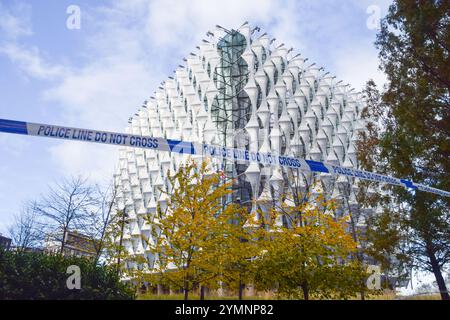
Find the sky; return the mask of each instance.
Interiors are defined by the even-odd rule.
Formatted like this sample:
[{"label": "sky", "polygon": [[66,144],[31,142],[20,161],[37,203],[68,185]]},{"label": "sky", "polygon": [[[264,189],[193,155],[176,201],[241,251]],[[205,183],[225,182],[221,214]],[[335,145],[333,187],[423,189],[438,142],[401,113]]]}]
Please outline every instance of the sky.
[{"label": "sky", "polygon": [[[379,86],[385,82],[385,77],[378,69],[378,52],[374,45],[379,18],[385,15],[391,1],[383,0],[245,0],[230,0],[224,1],[202,0],[179,1],[171,0],[100,0],[96,1],[80,0],[39,1],[0,0],[0,118],[111,131],[124,131],[129,118],[182,61],[217,24],[229,29],[238,27],[246,21],[262,30],[302,55],[353,86],[358,92],[369,78],[373,78]],[[113,146],[41,138],[0,133],[0,232],[5,234],[15,214],[19,213],[24,202],[36,199],[47,190],[48,186],[64,177],[81,174],[95,182],[104,183],[110,179],[118,158],[117,147]],[[77,11],[79,20],[73,20]]]},{"label": "sky", "polygon": [[[0,118],[111,131],[124,131],[129,117],[135,113],[144,100],[148,99],[163,80],[170,76],[185,56],[194,51],[207,32],[218,24],[228,29],[237,28],[247,21],[289,48],[321,66],[359,91],[370,77],[381,87],[387,79],[378,68],[378,52],[374,45],[379,19],[385,15],[391,0],[229,0],[225,1],[205,0],[75,0],[41,1],[0,0]],[[0,233],[6,234],[15,214],[19,214],[24,202],[36,199],[47,190],[49,185],[68,176],[81,174],[95,183],[104,183],[110,180],[118,158],[118,148],[113,146],[0,133]],[[423,276],[415,276],[418,282]]]}]

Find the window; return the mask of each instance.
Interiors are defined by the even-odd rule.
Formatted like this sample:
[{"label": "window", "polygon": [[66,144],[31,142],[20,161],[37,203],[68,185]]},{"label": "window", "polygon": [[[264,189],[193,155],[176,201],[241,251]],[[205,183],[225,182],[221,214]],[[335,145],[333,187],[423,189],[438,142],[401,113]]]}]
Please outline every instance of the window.
[{"label": "window", "polygon": [[290,139],[292,139],[295,133],[294,130],[294,123],[291,117],[289,117],[290,119]]},{"label": "window", "polygon": [[277,83],[278,79],[278,68],[275,68],[274,77],[274,83]]},{"label": "window", "polygon": [[277,92],[276,94],[278,98],[278,117],[279,119],[281,115],[283,110],[283,104]]},{"label": "window", "polygon": [[308,101],[306,97],[304,97],[304,103],[303,105],[304,113],[306,113],[308,108]]},{"label": "window", "polygon": [[327,155],[330,151],[331,146],[330,142],[330,140],[327,135],[326,145],[326,149]]},{"label": "window", "polygon": [[[268,80],[267,80],[266,86],[266,96],[269,92],[271,87],[269,86],[271,85],[269,80]],[[266,78],[267,76],[267,79],[269,78],[268,77],[267,73],[265,72],[264,71]]]},{"label": "window", "polygon": [[311,145],[313,141],[313,134],[312,130],[309,125],[308,123],[307,127],[308,125],[309,133],[309,144]]},{"label": "window", "polygon": [[204,108],[206,112],[207,110],[208,102],[206,96],[205,96],[203,101],[204,103]]},{"label": "window", "polygon": [[281,136],[281,147],[280,154],[284,154],[286,150],[286,137],[284,131]]},{"label": "window", "polygon": [[259,62],[257,57],[255,53],[253,51],[254,61],[254,70],[258,70],[259,66]]},{"label": "window", "polygon": [[300,137],[300,141],[302,149],[301,152],[300,156],[303,157],[305,157],[306,154],[305,149],[305,143],[302,137]]},{"label": "window", "polygon": [[292,93],[294,94],[296,92],[297,88],[297,82],[295,78],[295,76],[292,83]]},{"label": "window", "polygon": [[260,86],[258,85],[260,84],[256,84],[256,85],[258,89],[257,99],[256,106],[259,108],[261,104],[262,100],[262,91]]},{"label": "window", "polygon": [[265,48],[263,46],[262,51],[262,61],[263,65],[266,60],[267,56]]}]

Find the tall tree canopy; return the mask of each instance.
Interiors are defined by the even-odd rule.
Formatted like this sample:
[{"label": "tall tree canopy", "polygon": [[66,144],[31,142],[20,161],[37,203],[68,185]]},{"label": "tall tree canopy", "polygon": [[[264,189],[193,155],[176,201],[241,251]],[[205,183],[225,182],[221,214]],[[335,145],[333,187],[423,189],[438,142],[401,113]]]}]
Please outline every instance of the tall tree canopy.
[{"label": "tall tree canopy", "polygon": [[[376,43],[380,51],[381,65],[387,76],[388,84],[382,98],[387,114],[385,125],[385,130],[380,139],[381,157],[392,174],[445,190],[450,190],[450,160],[449,156],[450,138],[449,134],[450,120],[450,63],[449,59],[450,37],[450,2],[446,0],[396,0],[390,7],[387,16],[383,19]],[[415,266],[434,273],[443,299],[449,299],[449,295],[443,279],[442,272],[450,260],[450,218],[449,207],[450,199],[418,191],[413,192],[396,188],[397,201],[405,205],[409,230],[410,252],[414,258]]]}]

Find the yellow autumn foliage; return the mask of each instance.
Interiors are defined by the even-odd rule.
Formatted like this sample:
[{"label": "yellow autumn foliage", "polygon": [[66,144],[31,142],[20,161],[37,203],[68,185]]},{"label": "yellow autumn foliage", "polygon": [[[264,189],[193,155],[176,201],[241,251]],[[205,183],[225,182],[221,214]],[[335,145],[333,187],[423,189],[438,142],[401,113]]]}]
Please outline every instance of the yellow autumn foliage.
[{"label": "yellow autumn foliage", "polygon": [[208,163],[204,161],[199,168],[193,161],[184,166],[176,173],[168,178],[171,185],[177,185],[168,195],[167,209],[163,212],[159,209],[158,226],[154,225],[153,232],[156,242],[151,249],[160,261],[156,264],[156,271],[149,279],[154,282],[163,284],[169,287],[184,291],[185,296],[195,288],[202,285],[211,288],[217,288],[221,282],[230,285],[238,279],[237,272],[241,273],[242,267],[250,253],[252,242],[244,241],[248,237],[243,227],[250,216],[245,209],[236,204],[231,202],[232,187],[233,181],[222,181],[220,173],[212,173],[208,171]]},{"label": "yellow autumn foliage", "polygon": [[281,296],[309,299],[311,296],[325,298],[337,297],[348,298],[359,292],[366,276],[360,263],[352,257],[357,249],[357,244],[347,230],[348,216],[336,218],[336,204],[319,196],[309,203],[305,202],[296,206],[283,205],[279,208],[275,207],[268,212],[258,212],[259,221],[243,207],[233,201],[233,181],[222,180],[220,173],[209,171],[207,161],[198,166],[193,162],[189,162],[168,178],[170,186],[175,186],[168,194],[167,207],[158,209],[157,223],[152,223],[152,233],[156,241],[150,249],[158,260],[151,275],[146,279],[153,284],[162,284],[173,289],[183,291],[186,299],[194,289],[204,286],[214,290],[224,285],[229,289],[237,289],[244,284],[254,284],[258,290],[274,290]]}]

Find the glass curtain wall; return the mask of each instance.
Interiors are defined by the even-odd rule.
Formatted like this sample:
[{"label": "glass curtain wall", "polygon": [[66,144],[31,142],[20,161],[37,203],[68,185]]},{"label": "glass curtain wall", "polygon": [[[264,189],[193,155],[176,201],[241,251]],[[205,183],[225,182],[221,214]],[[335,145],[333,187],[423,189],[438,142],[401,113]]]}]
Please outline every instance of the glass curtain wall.
[{"label": "glass curtain wall", "polygon": [[[234,30],[230,30],[218,42],[217,49],[221,59],[214,73],[214,81],[219,92],[215,101],[212,106],[212,117],[217,126],[219,134],[219,143],[224,146],[244,149],[248,149],[248,141],[246,132],[244,128],[250,118],[251,112],[251,107],[249,98],[244,89],[248,81],[249,73],[247,64],[241,56],[246,48],[246,39],[242,34]],[[224,170],[228,178],[238,178],[234,188],[237,189],[233,194],[233,199],[228,199],[234,201],[239,199],[242,204],[250,207],[251,191],[251,186],[245,179],[244,173],[249,164],[241,164],[224,159]]]}]

